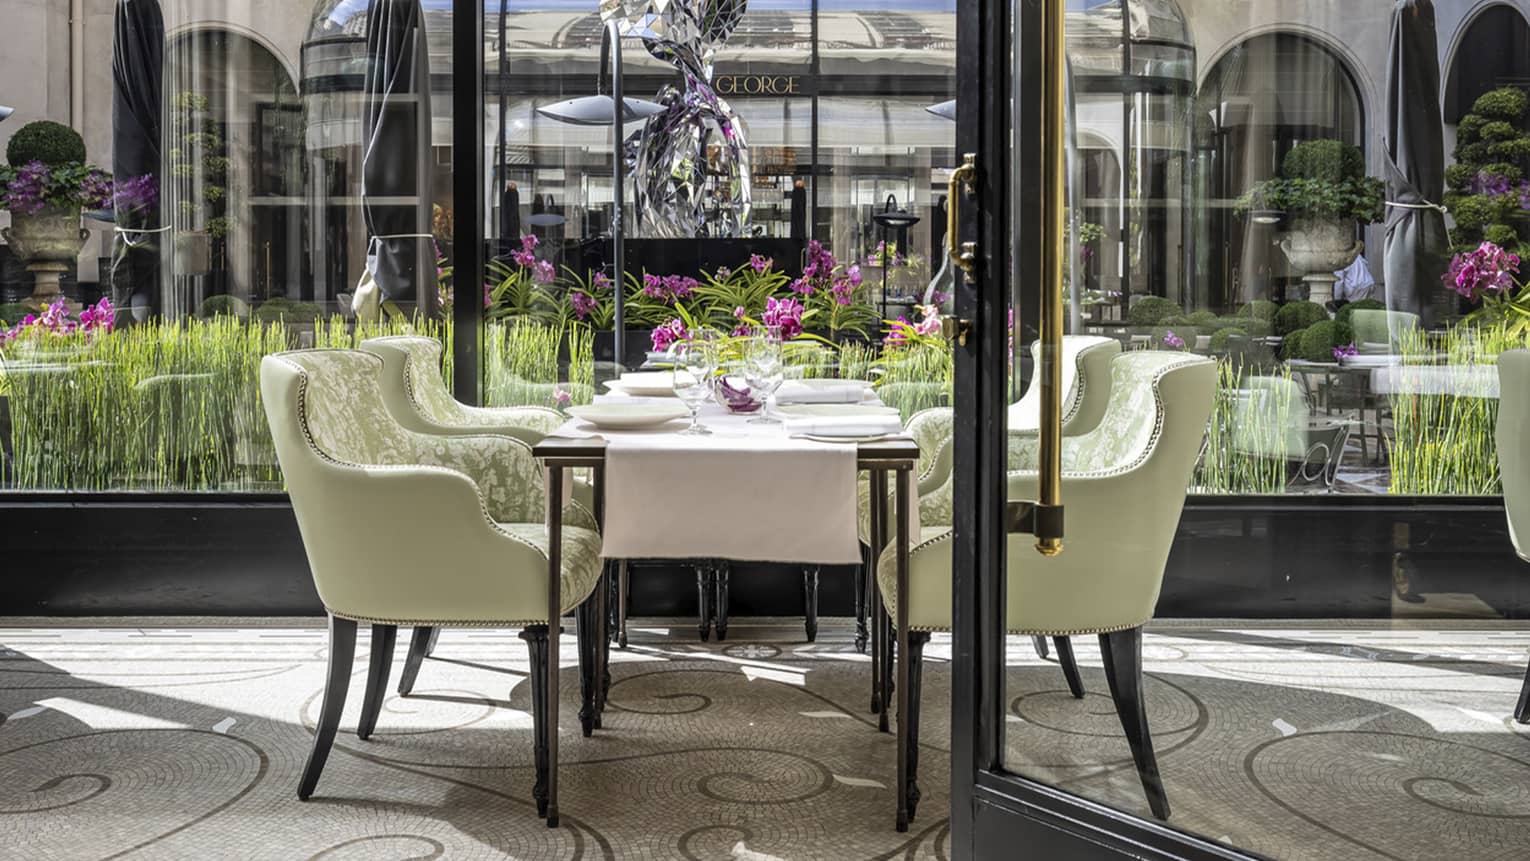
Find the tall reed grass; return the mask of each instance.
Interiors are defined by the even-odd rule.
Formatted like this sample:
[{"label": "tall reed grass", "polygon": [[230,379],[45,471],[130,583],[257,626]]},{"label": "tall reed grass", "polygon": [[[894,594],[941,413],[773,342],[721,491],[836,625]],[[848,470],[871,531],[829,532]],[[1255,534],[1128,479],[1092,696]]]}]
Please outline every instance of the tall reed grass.
[{"label": "tall reed grass", "polygon": [[1494,437],[1498,403],[1491,390],[1498,353],[1526,346],[1526,338],[1500,325],[1480,328],[1458,324],[1442,338],[1415,330],[1403,334],[1398,345],[1406,363],[1398,372],[1403,391],[1389,395],[1395,428],[1395,440],[1390,454],[1391,494],[1436,495],[1490,495],[1502,492]]},{"label": "tall reed grass", "polygon": [[1284,366],[1253,368],[1237,359],[1218,359],[1218,387],[1207,429],[1203,456],[1197,470],[1192,491],[1207,494],[1284,494],[1287,486],[1287,457],[1290,435],[1306,418],[1299,391],[1293,383],[1290,370]]}]

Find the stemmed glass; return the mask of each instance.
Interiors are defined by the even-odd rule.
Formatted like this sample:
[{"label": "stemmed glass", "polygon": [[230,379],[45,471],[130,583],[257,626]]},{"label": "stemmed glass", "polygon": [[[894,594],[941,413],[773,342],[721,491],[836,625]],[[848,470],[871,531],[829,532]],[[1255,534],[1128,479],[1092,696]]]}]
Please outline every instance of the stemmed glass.
[{"label": "stemmed glass", "polygon": [[785,372],[782,345],[778,334],[766,329],[752,337],[746,346],[745,367],[745,380],[752,392],[757,393],[762,401],[761,414],[748,422],[757,424],[772,423],[779,421],[769,415],[769,399],[784,382]]},{"label": "stemmed glass", "polygon": [[670,349],[674,365],[672,386],[675,393],[690,410],[691,424],[683,433],[689,435],[711,435],[711,430],[700,424],[698,416],[700,407],[703,403],[712,398],[717,361],[716,350],[710,341],[703,339],[691,339],[678,342]]}]

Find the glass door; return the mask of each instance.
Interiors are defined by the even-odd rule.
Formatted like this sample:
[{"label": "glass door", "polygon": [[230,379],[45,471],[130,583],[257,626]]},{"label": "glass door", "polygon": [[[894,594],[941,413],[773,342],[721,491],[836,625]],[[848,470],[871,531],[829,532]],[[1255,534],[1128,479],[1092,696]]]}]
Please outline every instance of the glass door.
[{"label": "glass door", "polygon": [[1498,359],[1528,346],[1525,329],[1506,325],[1479,289],[1478,264],[1523,298],[1530,103],[1511,62],[1489,49],[1530,34],[1519,10],[1405,0],[1396,4],[1304,3],[1294,24],[1257,5],[1168,0],[967,0],[958,15],[954,254],[967,265],[956,290],[951,648],[953,858],[1510,858],[1528,836],[1523,599],[1494,584],[1524,584],[1498,493],[1517,487],[1508,414],[1513,366]]}]

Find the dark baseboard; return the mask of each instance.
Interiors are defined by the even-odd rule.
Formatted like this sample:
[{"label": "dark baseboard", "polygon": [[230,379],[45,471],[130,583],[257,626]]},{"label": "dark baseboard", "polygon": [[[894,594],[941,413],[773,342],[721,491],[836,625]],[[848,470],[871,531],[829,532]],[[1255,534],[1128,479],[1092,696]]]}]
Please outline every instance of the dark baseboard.
[{"label": "dark baseboard", "polygon": [[[1193,497],[1188,501],[1166,575],[1157,615],[1164,618],[1367,618],[1451,616],[1464,612],[1530,619],[1530,570],[1512,552],[1499,499],[1331,497]],[[129,494],[0,493],[6,576],[0,578],[0,615],[318,615],[321,611],[289,504],[283,494]],[[800,568],[738,562],[731,578],[731,616],[795,616],[803,613]],[[687,616],[697,612],[694,573],[685,565],[644,564],[631,577],[633,616]],[[852,613],[852,570],[827,567],[820,578],[820,614],[846,617]]]}]

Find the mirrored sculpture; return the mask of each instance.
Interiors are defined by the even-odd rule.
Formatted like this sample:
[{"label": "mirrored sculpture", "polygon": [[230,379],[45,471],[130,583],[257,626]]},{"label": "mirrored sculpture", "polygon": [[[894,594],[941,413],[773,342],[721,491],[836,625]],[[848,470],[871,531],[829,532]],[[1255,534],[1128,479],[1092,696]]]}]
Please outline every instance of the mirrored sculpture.
[{"label": "mirrored sculpture", "polygon": [[601,0],[602,20],[616,22],[622,34],[641,38],[652,56],[674,66],[681,74],[681,85],[669,84],[661,89],[654,100],[666,108],[648,120],[638,140],[635,162],[635,207],[639,231],[645,236],[665,238],[742,236],[749,227],[751,204],[750,156],[743,122],[712,87],[714,55],[731,34],[744,13],[747,0]]}]

